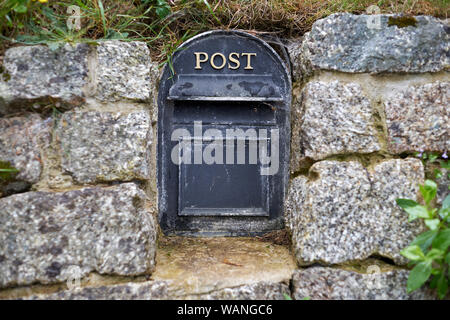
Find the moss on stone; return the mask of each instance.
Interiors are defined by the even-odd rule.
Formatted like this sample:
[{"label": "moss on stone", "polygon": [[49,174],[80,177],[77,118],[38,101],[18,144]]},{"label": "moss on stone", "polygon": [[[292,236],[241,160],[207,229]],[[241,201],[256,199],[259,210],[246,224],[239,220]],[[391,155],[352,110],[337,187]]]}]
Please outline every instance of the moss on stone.
[{"label": "moss on stone", "polygon": [[397,26],[398,28],[402,28],[410,26],[416,27],[417,25],[417,19],[412,16],[401,16],[397,17],[389,17],[388,20],[388,26]]},{"label": "moss on stone", "polygon": [[7,72],[6,71],[3,66],[0,65],[0,74],[5,82],[9,81],[11,78],[10,74]]}]

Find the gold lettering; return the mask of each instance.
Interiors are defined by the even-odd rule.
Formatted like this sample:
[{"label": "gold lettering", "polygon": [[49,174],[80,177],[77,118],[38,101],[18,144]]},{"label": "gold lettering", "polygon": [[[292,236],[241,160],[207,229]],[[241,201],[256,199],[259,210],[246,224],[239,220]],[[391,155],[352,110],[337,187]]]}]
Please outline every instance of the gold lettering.
[{"label": "gold lettering", "polygon": [[[229,54],[229,60],[235,64],[236,65],[232,67],[230,64],[229,62],[228,64],[228,68],[234,70],[239,68],[240,67],[239,54],[234,52],[233,52]],[[235,56],[237,57],[237,59],[232,57]]]},{"label": "gold lettering", "polygon": [[[208,54],[204,52],[194,52],[194,54],[196,57],[196,62],[195,69],[202,69],[200,65],[200,63],[203,63],[207,61],[208,59]],[[203,55],[204,57],[204,59],[200,59],[200,55]]]},{"label": "gold lettering", "polygon": [[247,66],[243,69],[247,70],[251,70],[254,68],[251,65],[251,56],[256,56],[256,53],[242,53],[242,56],[247,56]]},{"label": "gold lettering", "polygon": [[[255,56],[256,58],[257,54],[255,53],[242,53],[240,54],[236,52],[231,52],[228,56],[228,61],[227,59],[224,54],[217,52],[213,54],[209,59],[208,53],[204,52],[194,52],[195,58],[195,69],[199,70],[203,69],[202,68],[201,64],[206,62],[209,60],[211,67],[217,70],[223,69],[228,62],[228,69],[235,70],[240,68],[241,64],[240,60],[240,56],[247,56],[247,61],[246,65],[244,69],[247,70],[253,70],[251,57]],[[222,59],[222,63],[216,64],[217,57],[219,57]]]},{"label": "gold lettering", "polygon": [[[225,66],[226,62],[226,59],[224,55],[220,53],[216,53],[212,55],[210,61],[211,66],[215,69],[221,69]],[[216,56],[220,56],[222,59],[222,64],[220,66],[216,66],[214,62],[214,60]]]}]

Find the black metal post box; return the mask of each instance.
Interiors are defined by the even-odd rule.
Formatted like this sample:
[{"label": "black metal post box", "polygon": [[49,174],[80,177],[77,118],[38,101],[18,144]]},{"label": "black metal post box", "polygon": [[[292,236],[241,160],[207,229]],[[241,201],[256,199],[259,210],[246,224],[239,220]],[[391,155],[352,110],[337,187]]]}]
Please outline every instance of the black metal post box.
[{"label": "black metal post box", "polygon": [[195,236],[244,236],[260,234],[283,227],[283,200],[288,179],[291,88],[290,77],[285,65],[273,48],[260,39],[242,32],[222,31],[211,31],[199,35],[184,43],[173,56],[171,63],[166,65],[160,84],[158,100],[158,200],[160,224],[164,233]]}]

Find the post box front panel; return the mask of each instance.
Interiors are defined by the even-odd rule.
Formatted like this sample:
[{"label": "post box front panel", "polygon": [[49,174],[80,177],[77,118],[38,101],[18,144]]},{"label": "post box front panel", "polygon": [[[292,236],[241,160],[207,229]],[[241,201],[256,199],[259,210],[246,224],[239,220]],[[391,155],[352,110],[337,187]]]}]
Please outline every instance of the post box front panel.
[{"label": "post box front panel", "polygon": [[[213,149],[212,154],[217,157],[213,164],[208,164],[180,163],[179,170],[179,216],[269,216],[269,210],[268,206],[269,200],[269,175],[261,175],[261,165],[249,163],[250,149],[255,148],[257,153],[258,140],[238,139],[221,140],[220,143],[200,140],[195,138],[181,141],[184,147],[179,150],[187,150],[192,154],[196,146],[203,153],[209,149]],[[245,158],[242,164],[227,164],[227,143],[229,150],[232,144],[233,159],[237,161],[239,146],[244,150]]]},{"label": "post box front panel", "polygon": [[[289,114],[291,99],[290,76],[283,62],[271,47],[259,39],[241,32],[215,31],[196,36],[181,46],[172,57],[172,69],[166,66],[160,84],[158,100],[158,203],[160,225],[165,234],[173,234],[195,236],[240,236],[257,235],[283,227],[283,201],[288,178],[289,144]],[[239,146],[244,146],[244,155],[239,150]],[[231,140],[233,144],[233,149],[228,149]]]}]

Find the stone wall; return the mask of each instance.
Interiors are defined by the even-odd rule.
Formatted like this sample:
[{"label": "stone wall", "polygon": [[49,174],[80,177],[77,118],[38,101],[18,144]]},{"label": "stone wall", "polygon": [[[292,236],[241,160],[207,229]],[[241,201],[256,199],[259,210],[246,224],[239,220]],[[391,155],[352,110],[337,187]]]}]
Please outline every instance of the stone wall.
[{"label": "stone wall", "polygon": [[[317,21],[303,39],[291,42],[288,47],[293,69],[294,91],[290,170],[293,175],[285,204],[286,224],[291,233],[294,254],[299,265],[308,268],[296,273],[293,278],[293,297],[309,296],[320,299],[342,299],[407,298],[402,286],[407,277],[406,259],[398,253],[425,229],[421,222],[409,223],[407,215],[395,203],[395,198],[409,198],[418,200],[418,184],[422,182],[431,168],[425,168],[421,161],[413,156],[415,152],[424,151],[443,153],[450,149],[450,89],[449,26],[442,21],[431,17],[415,17],[415,25],[405,26],[392,25],[387,15],[380,16],[380,29],[368,28],[367,17],[341,13]],[[363,262],[370,257],[388,261],[399,269],[373,274],[353,274],[344,266]],[[364,283],[372,283],[375,276],[379,282],[378,290],[368,290]],[[448,181],[441,180],[441,198],[447,190]],[[370,273],[380,268],[367,265],[360,272]],[[408,298],[420,298],[424,293],[416,293]]]},{"label": "stone wall", "polygon": [[66,45],[55,50],[45,46],[13,47],[5,53],[0,93],[0,161],[19,170],[19,174],[0,181],[0,288],[19,286],[60,283],[71,279],[74,267],[82,278],[92,272],[107,275],[132,277],[151,274],[155,267],[156,242],[158,231],[155,190],[155,137],[154,132],[156,83],[158,68],[150,59],[146,43],[107,41],[94,46],[84,44]]},{"label": "stone wall", "polygon": [[[417,198],[419,184],[431,169],[412,156],[415,151],[447,152],[450,148],[450,125],[449,26],[433,17],[417,17],[414,26],[397,26],[389,23],[389,16],[381,16],[381,29],[367,28],[367,16],[336,14],[316,22],[304,38],[289,41],[288,50],[292,64],[294,89],[291,130],[291,179],[285,205],[286,226],[290,233],[297,269],[287,281],[243,283],[206,294],[197,294],[195,298],[284,299],[288,294],[297,299],[309,296],[314,299],[425,299],[434,297],[427,289],[406,295],[407,268],[405,259],[398,252],[425,228],[420,222],[408,223],[407,215],[394,204],[397,197]],[[6,176],[0,183],[0,297],[22,297],[36,299],[160,299],[173,298],[165,281],[147,280],[155,269],[158,231],[156,196],[156,101],[159,72],[157,64],[152,62],[146,43],[105,41],[94,45],[80,44],[51,49],[45,46],[14,47],[6,51],[0,83],[0,166],[17,168],[19,173]],[[75,268],[83,278],[99,275],[107,279],[84,287],[75,293],[64,286],[70,280]],[[441,187],[440,200],[448,189]]]}]

